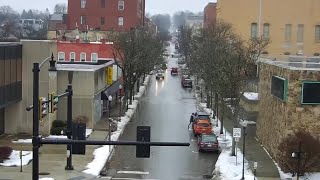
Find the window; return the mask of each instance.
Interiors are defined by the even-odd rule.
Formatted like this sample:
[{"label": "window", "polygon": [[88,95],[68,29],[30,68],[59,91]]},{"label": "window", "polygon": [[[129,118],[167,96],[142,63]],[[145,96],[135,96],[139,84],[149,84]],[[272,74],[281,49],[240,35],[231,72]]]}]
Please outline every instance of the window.
[{"label": "window", "polygon": [[270,34],[270,28],[269,30],[270,26],[269,23],[264,23],[263,30],[263,37],[265,38],[269,38]]},{"label": "window", "polygon": [[101,0],[101,8],[105,8],[106,6],[106,1],[105,0]]},{"label": "window", "polygon": [[58,55],[58,61],[65,61],[65,53],[63,52],[59,52]]},{"label": "window", "polygon": [[303,42],[304,40],[304,25],[303,24],[299,24],[298,26],[297,35],[297,42]]},{"label": "window", "polygon": [[75,52],[70,52],[70,60],[71,62],[75,61]]},{"label": "window", "polygon": [[83,14],[80,18],[80,24],[83,24],[81,25],[86,24],[86,16],[83,16]]},{"label": "window", "polygon": [[80,52],[80,61],[83,61],[81,62],[86,61],[86,53],[82,52],[81,54]]},{"label": "window", "polygon": [[81,0],[81,8],[85,8],[86,6],[86,0]]},{"label": "window", "polygon": [[320,42],[320,25],[316,25],[315,28],[315,40],[318,42]]},{"label": "window", "polygon": [[96,53],[91,53],[91,61],[93,62],[97,62],[98,58],[98,54]]},{"label": "window", "polygon": [[290,24],[286,24],[285,27],[285,40],[286,42],[290,42],[291,41],[292,31],[292,25]]},{"label": "window", "polygon": [[256,38],[257,36],[257,23],[252,23],[251,26],[251,38]]},{"label": "window", "polygon": [[103,17],[101,17],[100,21],[101,25],[104,25],[105,23],[105,18]]},{"label": "window", "polygon": [[118,24],[119,26],[123,26],[124,24],[124,18],[122,17],[118,17]]},{"label": "window", "polygon": [[119,0],[118,3],[118,10],[123,11],[124,9],[124,0]]}]

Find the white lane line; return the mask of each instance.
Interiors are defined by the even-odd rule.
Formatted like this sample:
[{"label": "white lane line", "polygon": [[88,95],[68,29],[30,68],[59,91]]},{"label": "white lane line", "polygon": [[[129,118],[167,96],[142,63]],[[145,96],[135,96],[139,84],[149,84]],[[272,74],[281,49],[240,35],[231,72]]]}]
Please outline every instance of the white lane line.
[{"label": "white lane line", "polygon": [[197,141],[198,140],[192,139],[190,140],[193,142]]},{"label": "white lane line", "polygon": [[200,152],[194,151],[191,152],[194,153],[198,153]]},{"label": "white lane line", "polygon": [[149,173],[150,172],[136,171],[117,171],[118,174],[135,174],[148,175]]},{"label": "white lane line", "polygon": [[[112,178],[112,180],[142,180],[142,179],[130,178]],[[158,180],[156,179],[143,179],[144,180]]]}]

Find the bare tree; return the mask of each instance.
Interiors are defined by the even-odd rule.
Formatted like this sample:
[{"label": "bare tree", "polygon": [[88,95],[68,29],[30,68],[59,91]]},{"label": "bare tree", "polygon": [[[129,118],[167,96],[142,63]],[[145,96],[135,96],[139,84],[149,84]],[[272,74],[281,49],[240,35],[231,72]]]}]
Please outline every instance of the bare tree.
[{"label": "bare tree", "polygon": [[67,12],[67,4],[65,3],[59,3],[55,5],[54,9],[54,13],[62,14],[66,14]]}]

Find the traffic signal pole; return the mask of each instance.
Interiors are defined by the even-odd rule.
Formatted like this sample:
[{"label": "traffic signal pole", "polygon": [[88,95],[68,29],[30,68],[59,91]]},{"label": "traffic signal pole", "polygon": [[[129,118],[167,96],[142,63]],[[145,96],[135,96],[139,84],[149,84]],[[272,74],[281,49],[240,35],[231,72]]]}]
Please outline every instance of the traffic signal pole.
[{"label": "traffic signal pole", "polygon": [[[67,129],[66,134],[69,140],[72,138],[72,123],[73,125],[72,118],[72,97],[73,93],[72,86],[73,85],[69,84],[67,89],[66,92],[68,93],[67,100]],[[72,164],[72,144],[67,144],[67,166],[66,164],[65,170],[73,170],[74,168]]]},{"label": "traffic signal pole", "polygon": [[32,168],[35,170],[32,172],[33,180],[38,180],[39,178],[39,149],[40,145],[39,130],[39,86],[39,71],[40,73],[39,63],[33,63],[33,109],[33,134],[32,139],[33,151],[33,155]]}]

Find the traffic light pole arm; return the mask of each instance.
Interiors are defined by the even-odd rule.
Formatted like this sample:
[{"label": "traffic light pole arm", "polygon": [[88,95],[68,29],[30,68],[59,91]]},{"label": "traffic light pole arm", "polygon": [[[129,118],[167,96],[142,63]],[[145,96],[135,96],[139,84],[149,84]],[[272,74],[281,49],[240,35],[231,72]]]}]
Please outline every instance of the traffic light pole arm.
[{"label": "traffic light pole arm", "polygon": [[60,139],[41,139],[40,142],[42,144],[55,144],[62,145],[73,144],[92,145],[125,145],[129,146],[138,145],[160,146],[190,146],[190,143],[172,142],[148,142],[130,141],[112,141],[94,140],[78,140]]},{"label": "traffic light pole arm", "polygon": [[[64,97],[68,95],[69,93],[70,92],[66,92],[64,93],[63,93],[59,95],[56,96],[59,98]],[[25,110],[29,111],[33,109],[33,105],[31,105],[25,108],[27,109]],[[52,101],[50,100],[45,100],[47,101],[42,101],[42,105],[46,103],[48,103]]]}]

